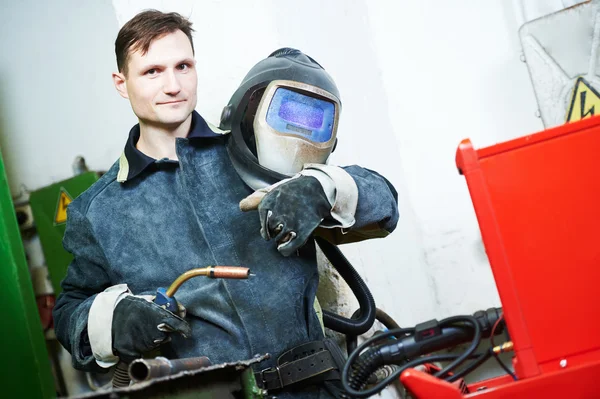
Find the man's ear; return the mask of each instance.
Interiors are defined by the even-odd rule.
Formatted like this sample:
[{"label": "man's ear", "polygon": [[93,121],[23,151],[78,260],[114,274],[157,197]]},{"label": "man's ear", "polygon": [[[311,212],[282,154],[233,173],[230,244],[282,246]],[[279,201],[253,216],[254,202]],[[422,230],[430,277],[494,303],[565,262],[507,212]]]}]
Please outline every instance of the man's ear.
[{"label": "man's ear", "polygon": [[113,81],[116,89],[122,97],[127,99],[128,98],[128,94],[127,90],[125,77],[123,73],[118,72],[114,72],[112,75]]}]

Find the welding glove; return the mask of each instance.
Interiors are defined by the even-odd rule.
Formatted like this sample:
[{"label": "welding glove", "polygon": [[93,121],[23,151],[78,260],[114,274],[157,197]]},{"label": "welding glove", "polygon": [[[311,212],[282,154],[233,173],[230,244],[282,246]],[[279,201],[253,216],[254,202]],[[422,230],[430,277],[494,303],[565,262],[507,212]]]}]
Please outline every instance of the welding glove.
[{"label": "welding glove", "polygon": [[114,310],[112,325],[112,335],[113,351],[122,361],[129,362],[156,348],[170,338],[168,333],[177,332],[188,338],[191,334],[191,328],[186,321],[156,304],[141,297],[130,295],[119,301]]},{"label": "welding glove", "polygon": [[254,209],[258,210],[261,228],[260,233],[265,240],[275,239],[277,245],[277,249],[283,256],[288,256],[304,245],[312,233],[324,219],[330,216],[331,205],[325,192],[319,180],[312,176],[301,176],[288,179],[270,187],[266,192],[257,192],[243,200],[240,204],[240,208],[245,211]]}]

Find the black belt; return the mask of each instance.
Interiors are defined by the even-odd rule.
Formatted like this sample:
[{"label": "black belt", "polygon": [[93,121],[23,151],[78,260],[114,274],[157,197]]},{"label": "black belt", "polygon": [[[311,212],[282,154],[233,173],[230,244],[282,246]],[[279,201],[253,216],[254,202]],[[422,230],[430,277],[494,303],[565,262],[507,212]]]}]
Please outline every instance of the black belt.
[{"label": "black belt", "polygon": [[276,390],[301,382],[308,384],[329,380],[340,380],[340,372],[344,363],[344,359],[340,349],[335,343],[328,339],[321,341],[314,341],[293,348],[283,353],[277,360],[277,366],[265,369],[254,374],[258,386],[263,389],[270,390]]}]

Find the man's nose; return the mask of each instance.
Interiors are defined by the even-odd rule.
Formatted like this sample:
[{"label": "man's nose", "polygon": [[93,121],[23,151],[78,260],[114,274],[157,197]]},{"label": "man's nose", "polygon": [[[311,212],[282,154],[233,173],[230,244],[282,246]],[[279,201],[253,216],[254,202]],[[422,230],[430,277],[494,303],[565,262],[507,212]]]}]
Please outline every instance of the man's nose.
[{"label": "man's nose", "polygon": [[181,89],[180,83],[174,71],[169,70],[164,74],[165,80],[163,89],[165,93],[171,95],[175,95],[179,93]]}]

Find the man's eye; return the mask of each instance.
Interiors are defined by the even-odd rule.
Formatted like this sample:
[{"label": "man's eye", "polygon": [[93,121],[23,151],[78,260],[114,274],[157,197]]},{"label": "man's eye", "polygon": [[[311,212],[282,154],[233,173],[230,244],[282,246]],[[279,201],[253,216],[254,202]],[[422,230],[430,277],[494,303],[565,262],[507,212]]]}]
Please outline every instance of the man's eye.
[{"label": "man's eye", "polygon": [[157,70],[155,69],[150,69],[147,71],[146,72],[147,75],[152,75],[156,74]]},{"label": "man's eye", "polygon": [[189,68],[189,65],[184,63],[185,64],[181,64],[176,67],[180,70],[185,70]]}]

